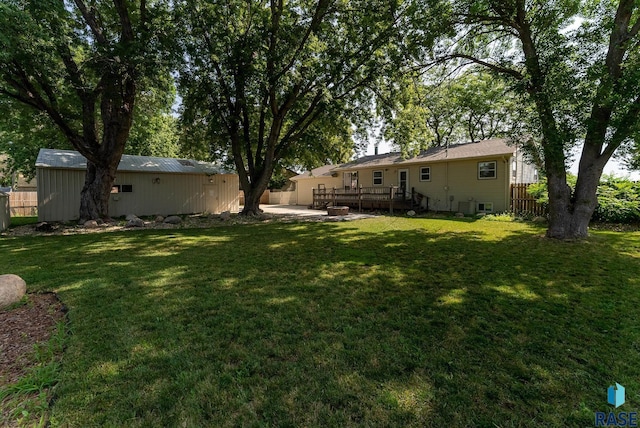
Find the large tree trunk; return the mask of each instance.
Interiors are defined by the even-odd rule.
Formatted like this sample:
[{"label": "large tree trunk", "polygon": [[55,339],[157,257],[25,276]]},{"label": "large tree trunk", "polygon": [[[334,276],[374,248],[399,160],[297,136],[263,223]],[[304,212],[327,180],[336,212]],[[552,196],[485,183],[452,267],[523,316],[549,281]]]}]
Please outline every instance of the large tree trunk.
[{"label": "large tree trunk", "polygon": [[260,199],[265,189],[260,190],[255,188],[249,188],[248,190],[244,190],[244,205],[241,215],[254,216],[258,215],[263,212],[259,207],[260,203]]},{"label": "large tree trunk", "polygon": [[567,184],[566,179],[566,173],[557,171],[547,171],[547,178],[549,201],[549,225],[546,236],[550,238],[565,239],[571,223],[571,215],[570,211],[571,201],[571,190]]},{"label": "large tree trunk", "polygon": [[85,137],[93,133],[90,138],[93,144],[87,144],[92,150],[87,150],[81,146],[81,152],[87,159],[87,168],[85,178],[85,183],[81,192],[81,201],[79,213],[80,221],[103,219],[109,219],[109,200],[112,187],[116,177],[116,172],[125,148],[132,124],[136,89],[135,81],[128,76],[133,76],[133,70],[127,76],[109,75],[103,79],[105,87],[100,104],[100,115],[103,122],[103,129],[101,143],[97,145],[98,137],[95,133],[95,126],[90,116],[91,108],[86,109],[90,112],[85,112],[84,123],[86,132]]},{"label": "large tree trunk", "polygon": [[[585,143],[580,162],[576,187],[572,194],[566,180],[566,173],[563,167],[558,166],[554,169],[548,169],[547,173],[549,200],[549,227],[547,233],[547,237],[559,239],[583,239],[588,237],[588,227],[592,216],[597,204],[597,189],[604,166],[609,157],[605,155],[601,155],[595,146]],[[548,161],[548,165],[554,163]]]},{"label": "large tree trunk", "polygon": [[592,216],[597,204],[596,192],[600,175],[588,174],[581,176],[572,197],[571,191],[565,180],[551,175],[547,176],[549,195],[549,226],[546,237],[558,239],[583,239],[588,237],[588,227]]},{"label": "large tree trunk", "polygon": [[119,155],[117,159],[112,159],[110,164],[102,165],[97,165],[87,160],[87,168],[85,178],[85,183],[81,192],[81,199],[79,215],[82,223],[91,219],[109,219],[109,199],[120,157]]},{"label": "large tree trunk", "polygon": [[273,168],[268,171],[264,170],[253,175],[250,182],[246,174],[244,179],[240,179],[244,193],[244,207],[240,214],[244,215],[253,216],[259,215],[264,211],[259,208],[261,196],[267,188],[269,180],[272,174]]}]

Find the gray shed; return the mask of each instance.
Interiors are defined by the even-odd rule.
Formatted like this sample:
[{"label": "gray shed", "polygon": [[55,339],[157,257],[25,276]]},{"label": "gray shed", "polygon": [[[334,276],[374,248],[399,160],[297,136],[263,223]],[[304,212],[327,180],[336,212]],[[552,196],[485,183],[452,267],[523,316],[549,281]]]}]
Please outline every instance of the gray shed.
[{"label": "gray shed", "polygon": [[[109,204],[109,216],[116,217],[131,214],[140,216],[203,213],[219,213],[225,211],[237,212],[239,208],[239,180],[237,174],[230,173],[218,165],[194,160],[123,155],[117,170]],[[41,149],[36,162],[36,170],[38,201],[38,221],[66,221],[78,219],[80,202],[80,193],[84,184],[86,160],[79,152],[64,150]]]}]

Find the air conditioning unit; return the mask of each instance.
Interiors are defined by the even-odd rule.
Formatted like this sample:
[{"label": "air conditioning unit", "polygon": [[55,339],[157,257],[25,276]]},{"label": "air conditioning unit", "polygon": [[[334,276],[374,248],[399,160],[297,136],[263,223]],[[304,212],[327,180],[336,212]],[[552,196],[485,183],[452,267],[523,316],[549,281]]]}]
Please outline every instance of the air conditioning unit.
[{"label": "air conditioning unit", "polygon": [[458,204],[458,212],[460,212],[466,215],[475,213],[472,210],[472,206],[471,202],[467,201],[459,201]]}]

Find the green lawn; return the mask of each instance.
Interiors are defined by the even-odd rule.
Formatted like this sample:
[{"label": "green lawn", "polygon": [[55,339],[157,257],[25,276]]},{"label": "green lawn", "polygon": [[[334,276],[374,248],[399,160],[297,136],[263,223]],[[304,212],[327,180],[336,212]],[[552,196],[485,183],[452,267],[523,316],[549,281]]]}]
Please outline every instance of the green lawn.
[{"label": "green lawn", "polygon": [[637,411],[640,406],[640,233],[595,232],[587,242],[562,243],[543,239],[544,229],[516,222],[421,219],[384,217],[353,222],[236,225],[209,229],[145,231],[71,236],[0,238],[3,271],[25,277],[31,291],[56,290],[69,308],[70,331],[51,415],[52,426],[184,426],[278,426],[488,426],[594,426],[594,411],[613,411],[607,403],[606,388],[616,381],[627,388],[626,404],[614,411]]}]

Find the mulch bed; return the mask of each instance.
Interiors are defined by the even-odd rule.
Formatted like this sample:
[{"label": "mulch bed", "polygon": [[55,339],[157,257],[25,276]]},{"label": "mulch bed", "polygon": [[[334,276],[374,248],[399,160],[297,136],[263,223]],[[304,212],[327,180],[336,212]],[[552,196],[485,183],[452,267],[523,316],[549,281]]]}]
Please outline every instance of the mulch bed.
[{"label": "mulch bed", "polygon": [[41,294],[27,294],[26,304],[10,309],[0,309],[0,387],[16,382],[34,364],[33,355],[35,345],[47,343],[55,329],[57,323],[64,320],[66,312],[66,308],[54,293],[43,293]]}]

